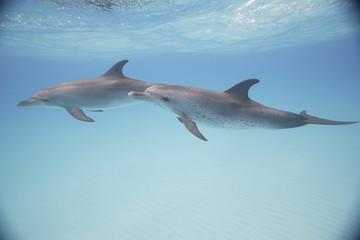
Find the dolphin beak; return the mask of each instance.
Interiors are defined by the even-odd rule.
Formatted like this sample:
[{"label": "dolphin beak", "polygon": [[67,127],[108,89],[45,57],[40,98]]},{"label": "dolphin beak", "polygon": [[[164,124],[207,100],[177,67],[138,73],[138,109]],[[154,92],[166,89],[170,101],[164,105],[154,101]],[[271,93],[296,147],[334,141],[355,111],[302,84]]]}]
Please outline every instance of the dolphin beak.
[{"label": "dolphin beak", "polygon": [[35,104],[39,102],[38,100],[30,99],[22,101],[21,101],[15,104],[18,106],[30,106]]},{"label": "dolphin beak", "polygon": [[146,97],[147,99],[150,95],[149,93],[145,92],[131,91],[133,92],[129,92],[128,95],[129,96],[139,100],[146,100]]}]

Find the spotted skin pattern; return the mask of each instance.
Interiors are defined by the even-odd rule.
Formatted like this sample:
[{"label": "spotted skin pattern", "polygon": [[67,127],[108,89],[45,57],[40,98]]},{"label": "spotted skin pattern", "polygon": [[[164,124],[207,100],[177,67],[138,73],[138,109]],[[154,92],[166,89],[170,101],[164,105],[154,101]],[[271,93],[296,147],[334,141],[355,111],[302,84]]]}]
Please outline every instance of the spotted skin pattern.
[{"label": "spotted skin pattern", "polygon": [[277,129],[299,127],[310,123],[313,124],[338,125],[349,124],[356,122],[342,122],[322,119],[308,115],[304,111],[299,114],[267,107],[254,101],[249,98],[248,93],[251,86],[259,82],[257,79],[250,79],[241,82],[229,89],[223,92],[219,92],[196,88],[172,85],[155,85],[148,88],[143,92],[130,92],[129,95],[137,99],[150,102],[177,115],[179,120],[185,125],[187,129],[202,140],[207,140],[197,128],[196,123],[212,127],[236,130],[255,129]]}]

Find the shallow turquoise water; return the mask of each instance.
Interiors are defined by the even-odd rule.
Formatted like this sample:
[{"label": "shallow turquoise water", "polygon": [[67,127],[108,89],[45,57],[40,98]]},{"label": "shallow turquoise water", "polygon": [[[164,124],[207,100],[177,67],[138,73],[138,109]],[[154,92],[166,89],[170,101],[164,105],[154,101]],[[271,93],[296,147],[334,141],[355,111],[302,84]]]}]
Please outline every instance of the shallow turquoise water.
[{"label": "shallow turquoise water", "polygon": [[251,89],[250,97],[256,101],[275,108],[297,112],[305,109],[312,115],[337,120],[360,120],[359,101],[360,52],[359,34],[349,1],[287,1],[274,1],[269,4],[259,1],[211,1],[206,6],[205,1],[130,1],[104,9],[78,1],[71,5],[38,0],[12,6],[2,11],[0,71],[1,110],[0,127],[0,229],[5,239],[54,240],[89,239],[261,239],[335,239],[352,239],[359,216],[360,162],[360,125],[334,126],[320,126],[312,125],[286,130],[229,131],[198,126],[209,141],[204,143],[187,131],[174,115],[147,103],[90,114],[96,123],[86,123],[75,120],[65,110],[45,108],[16,108],[15,103],[28,97],[38,89],[66,81],[100,76],[118,60],[130,59],[124,70],[126,76],[145,81],[190,86],[222,91],[245,79],[258,78],[262,81]]}]

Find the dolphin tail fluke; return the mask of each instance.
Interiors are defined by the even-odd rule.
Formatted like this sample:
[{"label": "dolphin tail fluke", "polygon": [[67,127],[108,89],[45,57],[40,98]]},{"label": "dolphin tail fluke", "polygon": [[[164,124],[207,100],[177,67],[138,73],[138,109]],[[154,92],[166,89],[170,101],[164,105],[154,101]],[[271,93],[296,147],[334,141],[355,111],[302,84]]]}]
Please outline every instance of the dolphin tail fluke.
[{"label": "dolphin tail fluke", "polygon": [[358,121],[336,121],[320,118],[313,116],[307,114],[306,111],[303,111],[298,115],[302,116],[306,118],[305,122],[308,124],[313,124],[330,125],[342,125],[358,123]]}]

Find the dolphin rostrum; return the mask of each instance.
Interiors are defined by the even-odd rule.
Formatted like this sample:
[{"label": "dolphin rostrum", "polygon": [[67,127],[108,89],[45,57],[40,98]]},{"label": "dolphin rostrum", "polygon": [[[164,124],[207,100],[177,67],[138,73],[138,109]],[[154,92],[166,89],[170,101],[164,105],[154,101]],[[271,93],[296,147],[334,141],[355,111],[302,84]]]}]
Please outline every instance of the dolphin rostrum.
[{"label": "dolphin rostrum", "polygon": [[212,91],[196,88],[171,85],[155,85],[148,88],[144,91],[133,91],[128,94],[137,99],[150,102],[176,114],[178,118],[192,134],[205,141],[207,140],[198,129],[196,123],[200,123],[208,126],[238,130],[260,128],[275,129],[299,127],[308,124],[339,125],[357,123],[355,122],[346,122],[334,121],[315,117],[308,115],[305,110],[299,114],[270,108],[251,100],[248,95],[249,88],[260,81],[256,79],[250,79],[241,82],[223,92]]},{"label": "dolphin rostrum", "polygon": [[70,82],[66,82],[56,85],[41,89],[33,94],[29,99],[17,103],[17,106],[35,106],[58,107],[66,109],[73,117],[79,120],[89,122],[93,122],[94,120],[85,115],[83,110],[96,111],[101,111],[107,108],[112,108],[135,104],[141,102],[128,96],[129,91],[143,91],[154,84],[129,78],[123,75],[122,69],[129,60],[123,60],[117,63],[101,76],[97,78],[79,80]]}]

